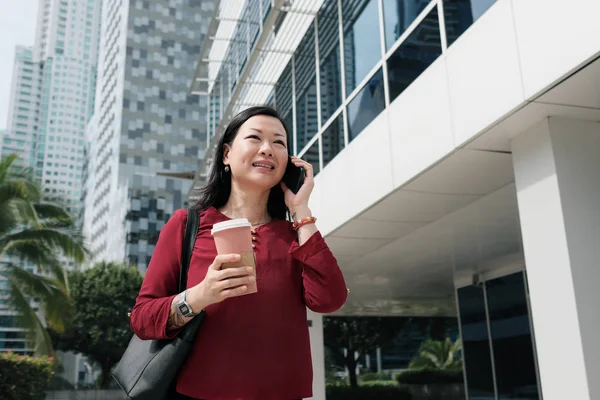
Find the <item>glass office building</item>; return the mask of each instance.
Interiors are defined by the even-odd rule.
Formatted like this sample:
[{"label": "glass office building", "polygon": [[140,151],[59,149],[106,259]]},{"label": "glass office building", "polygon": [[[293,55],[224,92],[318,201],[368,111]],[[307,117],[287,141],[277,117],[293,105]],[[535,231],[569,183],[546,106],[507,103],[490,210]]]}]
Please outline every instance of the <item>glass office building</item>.
[{"label": "glass office building", "polygon": [[[466,399],[591,399],[600,394],[595,378],[600,371],[600,353],[592,339],[599,325],[594,306],[600,299],[594,287],[600,280],[595,263],[598,253],[591,237],[599,233],[598,181],[591,177],[600,164],[598,84],[600,80],[600,44],[591,26],[596,23],[590,12],[600,12],[600,5],[592,0],[582,0],[572,7],[536,0],[521,2],[506,0],[346,0],[258,1],[223,1],[210,25],[190,91],[208,98],[207,156],[196,177],[188,199],[195,200],[204,180],[218,138],[234,114],[252,105],[269,104],[277,108],[288,125],[293,152],[315,166],[316,184],[310,206],[343,271],[352,294],[338,315],[452,316],[456,318],[461,335]],[[311,327],[315,371],[315,399],[324,397],[319,323]],[[539,10],[546,12],[543,25],[538,25]],[[552,27],[565,25],[560,34]]]}]

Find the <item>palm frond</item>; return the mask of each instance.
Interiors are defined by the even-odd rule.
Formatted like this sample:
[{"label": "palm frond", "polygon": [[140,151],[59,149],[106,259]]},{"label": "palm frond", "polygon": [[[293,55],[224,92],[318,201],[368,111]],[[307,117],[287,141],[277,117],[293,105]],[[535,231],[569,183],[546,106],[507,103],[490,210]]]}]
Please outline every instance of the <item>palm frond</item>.
[{"label": "palm frond", "polygon": [[13,163],[19,158],[19,154],[14,153],[0,159],[0,182],[3,182],[7,177],[13,169]]},{"label": "palm frond", "polygon": [[37,266],[40,273],[47,274],[54,276],[62,276],[64,273],[60,264],[60,262],[50,247],[45,244],[35,240],[22,240],[20,241],[12,241],[7,247],[4,252],[7,256],[17,257],[25,261],[27,261]]},{"label": "palm frond", "polygon": [[71,225],[73,223],[72,216],[63,208],[55,204],[43,203],[35,203],[34,206],[39,218],[43,220],[49,220],[66,224],[65,226]]},{"label": "palm frond", "polygon": [[16,233],[8,235],[0,239],[0,249],[4,248],[7,252],[11,245],[11,242],[38,241],[43,244],[54,250],[57,249],[64,253],[64,255],[71,258],[78,263],[82,263],[85,258],[86,252],[81,235],[76,235],[76,230],[72,230],[67,233],[63,231],[52,229],[43,229],[30,228]]},{"label": "palm frond", "polygon": [[35,344],[35,353],[38,355],[46,354],[51,356],[54,352],[51,339],[42,322],[32,307],[29,299],[22,290],[18,282],[13,276],[9,276],[8,279],[10,284],[8,290],[9,295],[8,300],[9,303],[17,313],[16,317],[18,324],[27,330],[27,338],[29,342]]},{"label": "palm frond", "polygon": [[69,296],[66,290],[66,274],[59,275],[58,277],[47,277],[35,274],[14,265],[9,265],[6,269],[7,273],[12,284],[17,287],[21,294],[29,298],[33,298],[40,304],[47,322],[52,329],[60,333],[64,332],[67,323],[73,307]]}]

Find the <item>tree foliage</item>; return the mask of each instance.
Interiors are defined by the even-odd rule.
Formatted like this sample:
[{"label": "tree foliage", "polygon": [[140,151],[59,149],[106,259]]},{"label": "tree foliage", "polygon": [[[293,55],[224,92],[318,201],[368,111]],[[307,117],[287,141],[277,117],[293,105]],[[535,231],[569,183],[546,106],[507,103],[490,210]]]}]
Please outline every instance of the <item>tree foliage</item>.
[{"label": "tree foliage", "polygon": [[459,353],[461,346],[459,338],[454,343],[448,338],[442,341],[430,340],[426,340],[421,344],[418,355],[410,362],[409,369],[419,369],[453,371],[462,369],[462,362]]},{"label": "tree foliage", "polygon": [[381,347],[391,342],[395,337],[399,335],[402,331],[413,320],[409,318],[371,317],[328,317],[324,319],[324,340],[327,345],[337,349],[346,349],[344,361],[349,373],[350,385],[354,388],[358,387],[358,383],[356,373],[357,360],[363,355],[371,353],[376,350],[377,347]]},{"label": "tree foliage", "polygon": [[[27,329],[30,343],[34,346],[36,354],[53,354],[52,343],[43,323],[38,314],[37,306],[44,315],[47,326],[59,332],[64,331],[71,306],[67,276],[64,261],[69,258],[77,263],[83,263],[86,253],[82,236],[69,212],[55,200],[51,203],[44,200],[39,186],[33,176],[31,168],[20,167],[17,154],[0,159],[0,257],[3,261],[0,272],[8,280],[8,304],[16,311],[18,324]],[[22,268],[21,262],[28,262],[36,266],[35,273]]]},{"label": "tree foliage", "polygon": [[75,308],[71,324],[72,329],[61,335],[53,333],[57,348],[66,351],[73,351],[81,353],[100,365],[102,369],[102,386],[106,386],[110,381],[110,370],[119,361],[131,338],[132,334],[130,329],[128,313],[133,306],[142,283],[143,277],[136,267],[112,263],[99,263],[92,268],[82,271],[74,271],[69,273],[70,288]]}]

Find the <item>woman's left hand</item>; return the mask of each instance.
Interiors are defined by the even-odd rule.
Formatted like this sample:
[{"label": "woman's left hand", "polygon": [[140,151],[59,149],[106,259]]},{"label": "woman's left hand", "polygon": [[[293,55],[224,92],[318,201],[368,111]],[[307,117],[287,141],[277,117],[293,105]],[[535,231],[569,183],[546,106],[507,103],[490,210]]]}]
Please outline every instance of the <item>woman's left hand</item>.
[{"label": "woman's left hand", "polygon": [[292,213],[299,209],[308,209],[308,202],[314,186],[314,177],[313,168],[311,164],[301,159],[294,156],[291,156],[292,163],[299,167],[303,167],[305,171],[304,183],[295,195],[282,181],[281,186],[284,193],[285,204]]}]

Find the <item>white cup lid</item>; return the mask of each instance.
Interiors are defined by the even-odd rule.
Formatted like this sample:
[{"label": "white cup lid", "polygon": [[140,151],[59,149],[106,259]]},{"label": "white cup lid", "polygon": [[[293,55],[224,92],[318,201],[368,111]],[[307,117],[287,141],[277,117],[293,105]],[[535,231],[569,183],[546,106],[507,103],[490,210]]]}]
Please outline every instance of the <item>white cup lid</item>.
[{"label": "white cup lid", "polygon": [[214,234],[214,233],[229,229],[244,227],[252,228],[250,222],[245,218],[235,219],[229,220],[214,224],[210,234]]}]

